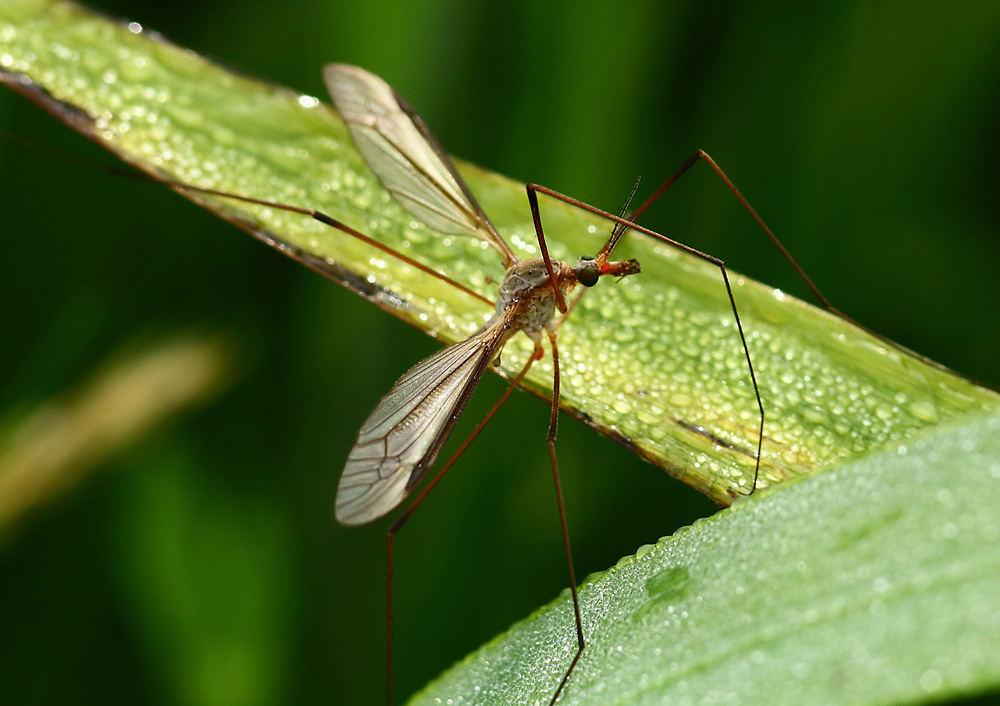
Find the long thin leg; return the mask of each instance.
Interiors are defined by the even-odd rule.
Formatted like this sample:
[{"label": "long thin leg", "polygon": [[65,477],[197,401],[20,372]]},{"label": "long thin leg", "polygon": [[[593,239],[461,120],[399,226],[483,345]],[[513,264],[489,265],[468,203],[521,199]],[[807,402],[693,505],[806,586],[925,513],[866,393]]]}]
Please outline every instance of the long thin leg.
[{"label": "long thin leg", "polygon": [[554,332],[549,332],[553,365],[553,389],[550,421],[547,433],[547,441],[566,559],[575,620],[577,643],[577,650],[549,703],[553,706],[563,690],[585,647],[585,641],[568,528],[555,449],[558,422],[560,378],[559,373],[559,359],[556,338]]},{"label": "long thin leg", "polygon": [[[529,183],[527,194],[541,254],[551,281],[555,282],[554,270],[545,241],[536,193],[541,192],[614,221],[617,225],[607,243],[598,254],[598,259],[607,257],[628,228],[633,228],[706,260],[719,268],[731,306],[746,359],[759,411],[760,421],[753,486],[755,490],[759,473],[765,414],[748,346],[727,272],[723,261],[665,237],[635,223],[635,219],[654,201],[653,196],[628,217],[612,215],[547,188]],[[567,564],[577,637],[577,649],[549,703],[553,706],[567,683],[585,648],[585,640],[568,528],[555,447],[557,433],[560,387],[558,348],[554,331],[549,331],[553,363],[553,388],[551,414],[547,440]],[[558,309],[566,316],[569,309],[558,287],[553,286]],[[655,198],[692,165],[688,164],[655,193]],[[573,303],[574,307],[579,300],[578,296]]]},{"label": "long thin leg", "polygon": [[162,183],[175,189],[235,200],[247,203],[305,215],[325,225],[335,228],[420,270],[493,307],[494,302],[453,279],[402,253],[319,211],[311,209],[228,193],[211,189],[191,186],[169,180],[153,179],[159,183]]},{"label": "long thin leg", "polygon": [[526,186],[529,204],[540,252],[549,277],[555,297],[557,309],[564,315],[568,313],[568,308],[561,290],[557,285],[557,280],[552,261],[549,255],[541,221],[541,215],[533,183]]},{"label": "long thin leg", "polygon": [[[609,213],[544,186],[533,184],[527,184],[527,192],[540,242],[544,241],[538,210],[537,193],[542,193],[624,226],[615,230],[605,246],[598,254],[598,258],[605,257],[609,254],[624,232],[628,229],[639,231],[699,258],[719,268],[736,322],[738,332],[747,363],[759,413],[759,429],[754,477],[751,493],[755,490],[759,475],[765,416],[764,410],[748,346],[726,269],[722,260],[660,234],[634,222],[640,211],[648,206],[649,200],[629,219]],[[546,249],[542,247],[543,257],[547,255]]]},{"label": "long thin leg", "polygon": [[698,150],[672,175],[635,211],[632,218],[636,218],[642,213],[685,173],[699,161],[705,162],[732,193],[793,268],[812,293],[820,306],[852,325],[896,349],[937,369],[962,378],[979,385],[996,389],[996,387],[973,379],[951,370],[945,366],[914,351],[872,330],[833,306],[827,298],[812,281],[799,264],[712,157],[702,150]]},{"label": "long thin leg", "polygon": [[431,491],[465,451],[522,381],[533,364],[543,356],[543,349],[537,345],[532,355],[498,400],[447,461],[390,526],[387,532],[386,548],[387,554],[386,626],[387,664],[387,676],[386,689],[388,706],[392,706],[393,640],[393,541],[395,536],[402,528]]},{"label": "long thin leg", "polygon": [[[333,227],[413,267],[439,279],[473,297],[480,300],[492,308],[495,302],[470,289],[466,286],[410,257],[389,247],[320,211],[304,207],[270,201],[209,188],[195,186],[171,179],[131,169],[109,165],[52,149],[46,145],[12,135],[0,134],[3,139],[23,147],[120,177],[163,185],[175,190],[233,200],[299,214],[312,218],[328,226]],[[302,264],[315,269],[307,262],[302,260]]]},{"label": "long thin leg", "polygon": [[672,175],[659,186],[635,211],[632,218],[637,218],[649,207],[671,186],[693,166],[700,161],[704,161],[724,183],[767,236],[791,265],[822,306],[833,313],[845,318],[843,314],[834,308],[785,247],[715,161],[704,150],[698,150]]}]

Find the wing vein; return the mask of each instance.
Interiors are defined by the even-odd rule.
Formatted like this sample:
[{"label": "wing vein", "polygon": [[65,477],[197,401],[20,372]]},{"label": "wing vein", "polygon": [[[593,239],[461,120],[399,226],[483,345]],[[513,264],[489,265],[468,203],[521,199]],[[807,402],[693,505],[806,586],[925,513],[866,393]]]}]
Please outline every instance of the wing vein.
[{"label": "wing vein", "polygon": [[346,462],[339,485],[335,507],[337,519],[344,524],[361,524],[385,515],[399,505],[422,478],[448,437],[484,370],[511,332],[507,317],[500,317],[466,340],[449,346],[414,366],[401,377],[364,422]]},{"label": "wing vein", "polygon": [[380,78],[360,68],[341,64],[331,64],[324,69],[324,77],[329,92],[359,151],[380,181],[403,208],[433,230],[448,234],[469,235],[484,238],[499,251],[507,268],[518,260],[492,225],[444,150],[409,105]]}]

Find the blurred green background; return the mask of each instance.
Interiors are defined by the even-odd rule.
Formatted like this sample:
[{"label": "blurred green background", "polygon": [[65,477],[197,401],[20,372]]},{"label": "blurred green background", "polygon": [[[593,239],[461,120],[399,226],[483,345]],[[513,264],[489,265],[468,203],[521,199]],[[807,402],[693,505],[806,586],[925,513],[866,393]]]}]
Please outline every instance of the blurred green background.
[{"label": "blurred green background", "polygon": [[[161,188],[115,178],[0,143],[4,265],[0,286],[0,398],[8,426],[24,409],[66,390],[133,337],[195,327],[237,332],[249,374],[218,402],[159,429],[0,539],[0,699],[5,703],[197,704],[380,703],[383,698],[384,523],[348,530],[332,521],[332,499],[340,469],[360,422],[401,372],[436,348],[434,342]],[[93,4],[241,69],[320,97],[323,62],[353,62],[381,74],[417,108],[451,153],[520,180],[540,182],[610,210],[617,209],[638,174],[645,194],[699,147],[712,153],[835,305],[877,331],[974,378],[1000,383],[997,266],[1000,261],[1000,91],[1000,4],[975,2],[942,10],[940,3],[628,2],[585,7],[580,3],[364,2],[117,2]],[[566,582],[544,442],[546,407],[520,393],[403,532],[397,543],[397,694],[401,697],[562,589]],[[560,428],[559,452],[580,578],[714,510],[705,499],[569,419]],[[801,295],[805,290],[715,177],[699,168],[648,213],[647,225],[725,259],[731,268]],[[101,152],[10,92],[1,92],[0,128],[81,155],[102,157]],[[503,390],[491,376],[476,395],[471,421]]]}]

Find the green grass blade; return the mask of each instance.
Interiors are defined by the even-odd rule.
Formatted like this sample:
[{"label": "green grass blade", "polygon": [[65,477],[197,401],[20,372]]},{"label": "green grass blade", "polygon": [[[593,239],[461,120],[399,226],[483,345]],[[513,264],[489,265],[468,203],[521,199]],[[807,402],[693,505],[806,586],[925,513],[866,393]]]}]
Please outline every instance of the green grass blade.
[{"label": "green grass blade", "polygon": [[6,539],[10,531],[40,506],[69,489],[167,421],[217,397],[239,379],[246,366],[238,362],[237,345],[225,335],[190,332],[144,340],[140,337],[110,356],[93,373],[74,387],[29,409],[13,408],[0,421],[0,539]]},{"label": "green grass blade", "polygon": [[[233,72],[137,27],[115,23],[70,3],[40,0],[17,0],[0,5],[0,72],[4,82],[44,106],[76,129],[145,171],[199,186],[318,209],[443,272],[491,298],[502,272],[495,254],[480,243],[433,234],[398,208],[361,161],[336,114],[320,101]],[[561,332],[563,407],[723,504],[751,483],[757,435],[757,412],[739,343],[718,270],[644,238],[630,237],[619,254],[640,259],[644,274],[590,293]],[[842,321],[758,283],[733,274],[736,299],[742,315],[768,418],[762,460],[762,485],[785,479],[910,437],[928,427],[973,411],[997,408],[999,396],[899,352]],[[399,317],[448,342],[474,331],[491,312],[480,302],[337,231],[300,216],[226,200],[199,198],[200,203]],[[459,165],[475,193],[503,235],[524,255],[534,252],[534,237],[522,185],[472,166]],[[543,215],[554,256],[568,258],[597,250],[609,227],[575,210],[546,200]],[[545,397],[552,383],[547,360],[534,368],[527,387]],[[516,339],[503,354],[506,372],[519,368],[531,346]]]},{"label": "green grass blade", "polygon": [[[580,596],[588,646],[560,701],[561,706],[627,704],[870,704],[935,703],[1000,689],[1000,417],[996,413],[937,429],[906,444],[861,458],[743,501],[585,581]],[[459,664],[415,696],[410,705],[453,703],[500,704],[547,704],[575,648],[571,601],[565,594]]]}]

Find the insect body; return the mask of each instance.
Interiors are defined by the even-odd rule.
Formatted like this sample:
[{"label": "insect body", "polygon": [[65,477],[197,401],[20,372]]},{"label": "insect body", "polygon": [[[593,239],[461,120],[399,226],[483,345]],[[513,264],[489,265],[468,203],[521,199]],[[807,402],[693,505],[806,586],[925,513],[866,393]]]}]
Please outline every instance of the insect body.
[{"label": "insect body", "polygon": [[[363,424],[341,475],[335,506],[337,520],[350,525],[367,523],[395,509],[425,477],[457,421],[482,374],[510,337],[522,330],[534,343],[534,352],[513,384],[517,385],[532,364],[543,356],[543,332],[550,342],[554,379],[548,442],[575,612],[577,651],[551,700],[556,700],[584,648],[584,639],[554,447],[559,396],[556,312],[568,312],[567,297],[579,284],[591,288],[605,275],[623,276],[640,272],[638,261],[610,261],[610,254],[631,222],[619,218],[606,245],[594,256],[581,257],[574,265],[550,260],[543,236],[536,195],[530,185],[528,193],[542,257],[521,261],[499,235],[443,149],[411,107],[377,76],[354,66],[330,65],[323,72],[327,86],[359,149],[373,171],[401,206],[432,228],[446,233],[485,238],[499,253],[506,268],[492,319],[468,339],[450,346],[413,367],[400,378]],[[449,465],[450,461],[389,529],[387,545],[388,700],[391,705],[392,625],[392,539]]]},{"label": "insect body", "polygon": [[[344,524],[361,524],[377,518],[396,508],[425,475],[437,456],[483,372],[513,334],[522,330],[535,344],[535,359],[542,357],[542,331],[554,336],[557,300],[550,276],[543,260],[536,258],[515,263],[508,270],[500,286],[496,312],[490,321],[468,339],[448,347],[420,363],[403,375],[363,424],[349,456],[340,481],[336,504],[336,518]],[[585,257],[573,265],[553,262],[555,285],[564,299],[579,284],[592,287],[604,273],[619,276],[639,273],[638,261],[611,262]]]}]

